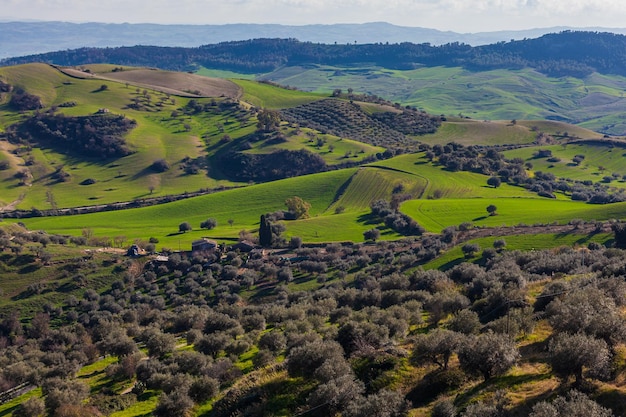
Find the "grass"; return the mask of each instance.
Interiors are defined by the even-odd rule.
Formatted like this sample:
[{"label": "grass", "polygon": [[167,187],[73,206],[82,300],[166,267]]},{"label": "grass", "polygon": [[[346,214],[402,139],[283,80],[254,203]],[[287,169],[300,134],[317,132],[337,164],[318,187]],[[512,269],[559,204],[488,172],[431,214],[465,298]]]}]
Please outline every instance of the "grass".
[{"label": "grass", "polygon": [[521,125],[522,124],[513,125],[508,121],[479,121],[468,119],[455,119],[453,118],[443,123],[436,133],[423,136],[418,139],[432,145],[454,142],[466,145],[491,145],[514,144],[527,144],[532,143],[535,139],[536,133],[532,132],[529,128]]},{"label": "grass", "polygon": [[[573,218],[603,220],[623,217],[626,212],[625,204],[597,206],[564,200],[541,199],[523,188],[504,184],[496,189],[486,185],[487,176],[466,172],[451,172],[428,163],[422,154],[407,154],[354,169],[342,170],[266,183],[151,207],[114,212],[107,212],[68,217],[21,219],[29,229],[79,236],[84,228],[93,229],[96,235],[112,237],[125,234],[130,239],[156,237],[164,247],[175,249],[188,247],[191,241],[202,236],[208,236],[219,239],[236,239],[241,229],[256,230],[260,214],[285,209],[284,199],[296,195],[312,203],[311,218],[286,222],[288,236],[299,236],[306,242],[343,241],[362,241],[363,232],[374,226],[368,217],[370,203],[378,199],[390,199],[395,188],[412,196],[413,200],[403,203],[402,210],[414,218],[429,231],[438,232],[445,227],[471,221],[478,226],[492,226],[559,222],[564,224]],[[210,231],[200,230],[198,224],[210,217],[217,218],[218,227]],[[184,221],[191,222],[194,231],[178,234],[178,225]],[[496,204],[498,216],[489,216],[485,207]],[[398,238],[397,234],[383,230],[383,238],[389,239]],[[233,220],[232,227],[227,221]]]},{"label": "grass", "polygon": [[[350,169],[306,176],[251,186],[245,188],[226,191],[167,204],[137,209],[74,216],[22,219],[30,230],[46,230],[50,233],[80,235],[83,228],[91,228],[98,236],[110,236],[125,235],[130,237],[147,239],[152,236],[157,237],[162,245],[177,249],[180,243],[185,247],[190,246],[191,241],[202,236],[236,238],[240,230],[257,228],[260,214],[286,209],[284,202],[289,197],[298,196],[309,202],[312,206],[310,213],[312,217],[325,213],[333,202],[338,189],[356,170]],[[210,232],[199,228],[200,223],[210,217],[217,218],[218,226]],[[182,234],[178,234],[178,225],[184,221],[189,221],[195,230]],[[229,218],[234,221],[233,226],[228,225]]]},{"label": "grass", "polygon": [[262,77],[287,85],[291,85],[306,91],[313,91],[327,94],[338,88],[344,90],[351,88],[356,92],[374,94],[395,102],[411,105],[435,114],[470,117],[477,120],[546,120],[573,120],[585,128],[597,131],[603,130],[613,134],[623,134],[626,130],[626,123],[620,116],[624,107],[622,94],[625,77],[594,74],[584,79],[578,79],[567,77],[551,78],[530,69],[474,72],[461,68],[437,67],[428,67],[411,70],[392,70],[375,67],[349,68],[321,66],[283,67]]},{"label": "grass", "polygon": [[423,178],[427,181],[422,198],[436,198],[493,197],[530,197],[535,195],[522,188],[504,184],[496,190],[486,184],[488,176],[469,172],[454,172],[448,171],[439,166],[435,166],[428,162],[422,153],[418,154],[409,154],[367,165],[369,167],[381,167],[413,174]]},{"label": "grass", "polygon": [[[533,164],[533,171],[540,171],[553,174],[558,178],[567,178],[580,181],[587,180],[599,182],[606,176],[611,176],[614,172],[619,178],[606,185],[621,188],[626,188],[626,184],[622,178],[626,173],[626,167],[623,162],[626,154],[626,148],[587,144],[573,143],[569,144],[522,148],[504,152],[506,158],[514,158],[518,157]],[[551,151],[553,156],[559,158],[559,162],[551,162],[546,158],[536,158],[532,155],[540,149]],[[575,155],[585,155],[584,160],[577,166],[573,161]]]},{"label": "grass", "polygon": [[602,233],[590,235],[584,234],[578,234],[573,232],[565,234],[540,234],[530,235],[524,234],[498,237],[500,236],[494,236],[476,239],[470,241],[454,247],[435,259],[423,265],[423,269],[437,269],[446,270],[462,262],[466,261],[475,262],[480,260],[480,254],[470,259],[464,257],[461,247],[466,243],[477,243],[482,249],[493,248],[494,241],[500,239],[504,239],[506,243],[506,251],[517,250],[526,251],[547,249],[560,246],[585,246],[591,241],[603,244],[609,241],[613,237],[609,234]]},{"label": "grass", "polygon": [[4,417],[13,415],[12,413],[16,410],[19,405],[25,401],[33,397],[42,397],[42,388],[37,388],[27,393],[17,397],[0,405],[0,417]]},{"label": "grass", "polygon": [[261,108],[277,109],[293,107],[322,99],[327,97],[322,94],[283,89],[272,85],[259,83],[247,80],[237,79],[234,82],[244,89],[243,100]]},{"label": "grass", "polygon": [[349,162],[353,163],[362,161],[386,150],[381,147],[375,146],[353,140],[343,138],[328,134],[321,134],[311,129],[306,128],[296,129],[284,124],[279,129],[286,141],[273,144],[263,141],[251,143],[252,148],[244,152],[252,154],[267,154],[283,149],[294,151],[305,149],[320,156],[330,166],[342,164]]},{"label": "grass", "polygon": [[[58,105],[71,100],[77,103],[76,107],[60,108],[65,114],[74,116],[91,114],[102,108],[107,108],[113,113],[122,114],[137,121],[137,127],[127,135],[126,140],[136,152],[126,157],[113,160],[105,160],[94,158],[78,158],[55,149],[39,149],[15,159],[14,165],[8,170],[0,173],[5,181],[0,184],[0,191],[4,204],[22,198],[19,208],[52,208],[45,197],[49,192],[53,194],[57,207],[71,207],[131,200],[151,195],[158,196],[234,184],[230,181],[213,179],[203,175],[182,175],[181,160],[186,157],[201,158],[208,156],[205,141],[216,143],[225,132],[235,138],[254,131],[254,124],[241,125],[228,120],[229,114],[205,114],[173,118],[171,113],[188,102],[188,98],[174,97],[174,103],[162,93],[148,90],[151,99],[143,111],[127,108],[134,98],[143,98],[142,93],[137,93],[135,87],[126,87],[125,83],[90,79],[82,80],[71,78],[46,65],[27,65],[0,69],[0,73],[8,83],[27,85],[30,92],[43,98],[47,105]],[[31,187],[18,186],[18,181],[12,177],[17,170],[24,169],[25,161],[30,156],[35,163],[27,168],[35,175]],[[154,160],[165,158],[173,168],[159,175],[147,169]],[[16,115],[6,107],[0,107],[0,129],[17,121]],[[53,183],[47,177],[60,166],[72,176],[66,183]],[[82,181],[89,178],[95,179],[97,183],[87,186],[79,185]],[[96,92],[103,83],[109,87],[106,91]],[[183,129],[185,124],[189,125],[190,130]],[[222,126],[222,131],[215,126]]]},{"label": "grass", "polygon": [[147,390],[138,398],[138,402],[124,410],[112,413],[109,417],[144,417],[151,416],[158,403],[159,393],[155,391],[151,390]]},{"label": "grass", "polygon": [[[406,202],[401,206],[401,210],[412,217],[428,231],[439,232],[446,227],[460,224],[464,222],[470,222],[477,226],[484,227],[511,226],[519,224],[526,224],[530,225],[538,223],[545,224],[554,223],[567,224],[571,219],[598,220],[618,219],[626,216],[626,203],[618,203],[606,205],[593,205],[575,201],[534,198],[475,198],[471,199],[415,200]],[[486,211],[486,207],[492,204],[497,207],[497,215],[492,216]]]}]

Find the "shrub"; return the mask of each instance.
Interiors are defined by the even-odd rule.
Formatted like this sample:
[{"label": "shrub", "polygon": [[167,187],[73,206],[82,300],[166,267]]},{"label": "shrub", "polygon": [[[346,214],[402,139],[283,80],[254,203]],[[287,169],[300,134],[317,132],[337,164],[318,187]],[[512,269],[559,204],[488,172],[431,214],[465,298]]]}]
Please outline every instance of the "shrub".
[{"label": "shrub", "polygon": [[202,222],[201,222],[200,226],[201,228],[210,230],[216,227],[217,225],[217,220],[214,218],[208,218],[208,219]]},{"label": "shrub", "polygon": [[150,168],[156,172],[162,173],[170,169],[170,166],[168,162],[164,159],[160,159],[156,160],[151,164]]}]

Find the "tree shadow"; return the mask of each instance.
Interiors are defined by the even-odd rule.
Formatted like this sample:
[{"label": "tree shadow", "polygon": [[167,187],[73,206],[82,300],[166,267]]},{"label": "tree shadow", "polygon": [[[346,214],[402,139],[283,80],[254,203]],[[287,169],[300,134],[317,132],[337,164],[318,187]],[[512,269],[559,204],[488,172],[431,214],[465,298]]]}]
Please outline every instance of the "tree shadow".
[{"label": "tree shadow", "polygon": [[35,272],[41,268],[41,265],[37,263],[33,263],[26,266],[25,266],[18,271],[19,274],[30,274]]},{"label": "tree shadow", "polygon": [[439,270],[444,271],[448,270],[462,263],[466,262],[466,258],[462,257],[461,258],[457,258],[446,263],[442,265],[438,268]]},{"label": "tree shadow", "polygon": [[173,232],[166,235],[166,236],[170,237],[168,236],[176,236],[183,235],[187,232],[183,232],[179,231],[177,232]]},{"label": "tree shadow", "polygon": [[604,390],[595,397],[595,400],[599,403],[611,409],[616,416],[622,416],[626,415],[626,393],[623,392],[617,389],[610,390]]},{"label": "tree shadow", "polygon": [[366,214],[364,214],[359,216],[356,220],[360,223],[362,223],[365,225],[376,225],[380,223],[380,221],[378,221],[378,217],[370,213]]},{"label": "tree shadow", "polygon": [[410,401],[414,407],[421,407],[431,402],[444,393],[460,388],[467,380],[466,375],[459,368],[450,368],[446,370],[442,369],[436,369],[426,374],[410,392],[406,394],[406,399]]},{"label": "tree shadow", "polygon": [[144,168],[140,171],[134,174],[131,178],[132,180],[136,180],[140,178],[144,177],[151,174],[153,174],[156,172],[152,169],[153,168],[148,167]]}]

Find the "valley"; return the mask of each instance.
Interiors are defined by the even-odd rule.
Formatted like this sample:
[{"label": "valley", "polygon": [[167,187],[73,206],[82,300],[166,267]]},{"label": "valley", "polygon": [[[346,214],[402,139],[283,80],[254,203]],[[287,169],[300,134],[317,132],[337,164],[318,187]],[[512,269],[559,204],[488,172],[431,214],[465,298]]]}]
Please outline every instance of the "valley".
[{"label": "valley", "polygon": [[[623,105],[621,74],[551,77],[533,68],[474,71],[459,67],[401,69],[327,65],[285,66],[253,76],[219,68],[180,72],[115,63],[63,66],[32,62],[0,68],[0,416],[305,416],[455,417],[564,415],[575,407],[596,416],[626,414],[626,329],[623,323],[626,228],[626,147],[620,113]],[[541,414],[542,410],[559,406],[558,414]]]}]

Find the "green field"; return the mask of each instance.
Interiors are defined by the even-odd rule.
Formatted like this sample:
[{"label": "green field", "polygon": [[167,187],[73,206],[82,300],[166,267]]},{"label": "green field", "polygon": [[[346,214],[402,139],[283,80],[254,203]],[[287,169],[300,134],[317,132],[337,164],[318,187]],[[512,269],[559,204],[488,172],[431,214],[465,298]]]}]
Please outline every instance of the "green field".
[{"label": "green field", "polygon": [[[166,100],[160,107],[155,104],[165,98],[164,94],[150,90],[151,101],[142,112],[126,107],[138,94],[135,88],[127,87],[123,83],[107,82],[108,90],[94,93],[103,84],[103,80],[83,80],[73,79],[48,66],[41,65],[0,68],[0,74],[10,83],[28,85],[28,91],[43,98],[46,105],[58,105],[72,100],[78,104],[74,107],[60,109],[67,115],[89,115],[101,108],[107,108],[112,113],[122,114],[137,121],[137,127],[129,133],[126,139],[134,153],[126,157],[110,160],[91,158],[76,158],[53,149],[37,149],[19,158],[14,157],[14,166],[0,174],[4,180],[0,186],[0,204],[7,204],[20,199],[19,208],[54,208],[48,196],[52,195],[55,207],[69,207],[131,200],[148,196],[151,188],[154,196],[171,194],[233,184],[229,181],[212,179],[204,175],[182,175],[181,160],[186,157],[201,158],[207,155],[206,144],[200,137],[208,135],[208,143],[217,142],[219,133],[215,126],[221,123],[228,134],[235,138],[252,130],[224,122],[225,116],[170,118],[171,112],[187,103],[189,99],[177,97],[174,104]],[[23,169],[25,158],[32,158],[35,162],[28,168],[33,175],[32,186],[18,186],[18,181],[12,177],[17,169]],[[61,184],[51,182],[48,177],[56,168],[62,166],[71,175],[70,180]],[[0,128],[4,128],[17,120],[13,112],[8,112],[6,105],[0,107]],[[163,158],[169,162],[171,169],[158,175],[148,167],[156,160]],[[95,179],[96,183],[87,187],[79,184],[87,178]],[[5,152],[9,153],[15,149],[15,145],[5,144]],[[184,124],[190,125],[190,132],[182,128]]]},{"label": "green field", "polygon": [[[429,231],[438,232],[448,226],[471,222],[478,226],[492,227],[506,225],[545,223],[565,223],[574,218],[588,220],[604,220],[626,217],[626,203],[606,205],[593,205],[562,199],[544,199],[521,187],[504,184],[496,189],[486,185],[487,176],[468,172],[450,172],[427,162],[422,154],[408,154],[353,169],[334,171],[256,185],[146,208],[73,216],[62,216],[54,218],[30,218],[21,220],[30,229],[45,230],[51,233],[79,235],[84,228],[93,229],[97,236],[126,236],[130,239],[156,237],[163,246],[171,248],[187,247],[193,239],[203,236],[209,236],[219,239],[235,239],[241,230],[256,230],[260,214],[285,209],[284,200],[296,195],[311,203],[311,218],[286,222],[286,236],[300,236],[306,241],[360,241],[364,231],[372,227],[367,218],[370,202],[381,199],[389,200],[395,188],[413,197],[400,208]],[[218,221],[218,227],[210,231],[199,229],[200,223],[211,216]],[[190,222],[194,230],[186,233],[178,233],[178,225],[184,221]],[[498,216],[489,216],[485,208],[491,204],[496,204]],[[397,234],[383,229],[383,238],[398,238]]]},{"label": "green field", "polygon": [[[78,157],[57,148],[28,148],[5,142],[0,143],[0,161],[6,160],[10,168],[0,171],[0,208],[13,203],[17,209],[46,209],[96,205],[183,193],[205,189],[248,184],[233,182],[222,174],[212,159],[227,144],[242,141],[256,129],[256,118],[252,113],[246,118],[240,118],[252,105],[273,108],[283,108],[322,99],[323,95],[284,89],[251,81],[237,80],[240,86],[230,83],[235,89],[243,87],[245,100],[238,109],[187,114],[181,111],[192,99],[170,93],[191,79],[200,88],[217,89],[223,79],[211,84],[211,80],[187,74],[125,68],[122,72],[112,73],[112,65],[91,65],[89,69],[94,73],[99,72],[108,78],[102,79],[83,73],[76,73],[82,78],[73,78],[48,65],[34,64],[12,67],[0,68],[0,76],[4,81],[40,97],[46,106],[57,106],[70,102],[76,103],[74,107],[56,107],[57,111],[70,116],[82,116],[92,114],[103,108],[136,121],[138,125],[124,137],[133,153],[122,158],[108,159]],[[292,150],[307,149],[320,155],[330,165],[358,162],[385,149],[305,129],[299,130],[283,126],[287,140],[276,144],[255,143],[250,153],[267,153],[282,149]],[[6,93],[0,103],[0,132],[25,117],[10,108]],[[207,161],[197,174],[185,174],[184,160]],[[50,176],[60,167],[71,176],[63,183],[51,181]],[[153,162],[161,159],[166,160],[171,169],[160,173],[149,168]],[[201,105],[219,105],[225,98],[194,98]],[[14,176],[24,169],[33,179],[23,184]],[[136,86],[127,81],[142,76],[146,79]],[[92,185],[80,185],[84,180],[96,180]],[[142,103],[140,108],[129,107],[133,102]],[[159,87],[171,82],[172,90]],[[106,91],[99,91],[102,85],[107,85]],[[120,81],[111,80],[115,75]],[[230,140],[222,141],[225,135]]]},{"label": "green field", "polygon": [[[156,237],[162,245],[175,249],[190,246],[191,241],[202,236],[235,239],[242,229],[254,229],[258,227],[260,214],[286,209],[284,202],[289,197],[298,196],[311,203],[310,213],[312,217],[325,214],[335,199],[337,191],[356,170],[352,169],[300,177],[226,191],[167,204],[137,209],[72,216],[68,216],[22,219],[23,223],[30,229],[63,234],[80,235],[83,228],[92,228],[96,235],[112,237],[122,235],[126,236],[130,239]],[[216,218],[219,226],[210,231],[200,229],[200,223],[210,217]],[[189,221],[194,230],[183,234],[178,233],[178,225],[184,221]],[[232,226],[227,222],[233,220]]]},{"label": "green field", "polygon": [[496,190],[486,184],[488,176],[469,172],[452,172],[445,170],[441,167],[430,164],[422,154],[409,154],[367,165],[371,167],[380,167],[413,174],[422,178],[428,182],[421,197],[428,199],[437,197],[442,199],[450,198],[489,197],[529,197],[535,195],[523,188],[504,184]]},{"label": "green field", "polygon": [[[479,245],[481,249],[493,248],[494,241],[500,239],[504,239],[506,243],[506,251],[517,250],[523,251],[548,249],[563,246],[571,247],[584,246],[591,242],[596,242],[602,244],[608,243],[612,239],[612,235],[602,233],[586,235],[573,232],[565,234],[554,234],[518,235],[506,236],[502,238],[498,237],[491,237],[475,239],[464,243],[475,243]],[[462,245],[458,245],[443,254],[434,260],[423,265],[423,269],[437,269],[446,270],[460,263],[468,260],[464,255],[462,249]],[[481,260],[482,255],[480,253],[468,261],[477,262]]]},{"label": "green field", "polygon": [[[571,219],[596,220],[620,219],[626,217],[626,203],[618,203],[607,205],[595,205],[572,201],[534,198],[474,198],[470,199],[414,200],[406,202],[402,205],[401,210],[411,216],[429,231],[438,233],[445,227],[456,225],[466,222],[470,222],[479,227],[511,226],[519,224],[531,225],[556,223],[565,224]],[[497,215],[490,216],[485,207],[494,204],[497,208]]]},{"label": "green field", "polygon": [[[573,143],[569,144],[522,148],[504,152],[506,158],[514,158],[518,157],[533,164],[533,171],[540,171],[554,174],[558,178],[568,178],[574,180],[590,180],[594,182],[601,182],[605,176],[610,176],[615,173],[618,178],[606,184],[614,187],[625,188],[623,177],[626,173],[626,148],[618,147],[602,146],[598,144],[583,144]],[[550,150],[553,156],[559,158],[559,162],[551,162],[546,158],[536,158],[533,154],[540,149]],[[576,155],[584,155],[584,159],[580,164],[576,164],[572,161]]]},{"label": "green field", "polygon": [[530,69],[474,72],[460,68],[434,67],[411,70],[393,70],[375,67],[345,68],[321,66],[283,67],[261,77],[286,85],[290,85],[306,91],[313,91],[327,94],[336,89],[352,89],[356,92],[374,94],[392,101],[415,106],[434,114],[469,117],[478,120],[546,119],[555,120],[568,120],[588,129],[618,135],[626,134],[626,124],[620,115],[626,110],[626,101],[622,94],[626,81],[625,77],[594,74],[581,80],[569,77],[551,78]]},{"label": "green field", "polygon": [[259,83],[247,80],[235,79],[234,81],[244,89],[244,93],[243,100],[258,107],[274,109],[293,107],[326,98],[326,94],[316,94],[299,91],[289,90],[266,84]]},{"label": "green field", "polygon": [[370,145],[365,143],[343,138],[328,134],[322,134],[309,128],[301,128],[297,129],[284,124],[279,129],[283,136],[284,140],[279,143],[267,143],[272,141],[261,141],[250,144],[251,148],[244,153],[255,154],[266,154],[281,150],[289,150],[294,151],[305,149],[322,157],[326,164],[330,166],[348,163],[360,162],[386,150],[382,147]]},{"label": "green field", "polygon": [[[370,202],[382,199],[389,200],[396,190],[411,197],[401,208],[430,231],[438,232],[445,227],[470,221],[482,226],[566,222],[573,218],[602,220],[622,217],[624,209],[620,204],[602,207],[570,202],[560,193],[557,201],[541,199],[524,188],[505,184],[496,189],[487,186],[485,175],[467,172],[451,172],[429,162],[422,153],[406,154],[354,168],[251,186],[230,181],[220,172],[215,162],[220,149],[245,141],[256,128],[256,118],[242,119],[233,111],[186,114],[179,112],[191,99],[155,90],[142,90],[125,82],[106,81],[107,90],[98,91],[104,80],[72,78],[49,66],[41,64],[0,69],[3,79],[18,86],[23,85],[51,106],[75,100],[76,107],[60,108],[67,115],[82,115],[92,113],[103,107],[137,121],[138,126],[125,138],[136,153],[114,160],[79,159],[50,148],[33,148],[20,155],[16,146],[2,141],[1,159],[8,162],[10,168],[0,172],[0,205],[15,203],[21,209],[87,206],[234,185],[248,187],[146,208],[67,217],[22,219],[28,228],[79,236],[83,229],[92,229],[97,236],[125,236],[129,239],[156,237],[162,246],[176,249],[188,246],[191,241],[201,236],[232,240],[243,230],[256,230],[260,214],[285,209],[284,199],[297,195],[312,203],[311,218],[287,222],[286,237],[299,236],[310,242],[354,240],[361,241],[364,231],[374,226],[368,218]],[[444,144],[453,141],[470,145],[531,144],[539,132],[551,135],[564,144],[547,146],[561,161],[550,162],[532,157],[538,146],[524,146],[504,153],[507,158],[520,158],[533,164],[528,174],[538,171],[552,172],[557,177],[597,181],[610,174],[619,177],[610,184],[622,188],[626,171],[622,148],[584,144],[566,144],[564,140],[574,138],[598,139],[602,135],[560,122],[526,120],[480,121],[451,116],[435,134],[423,136],[420,140],[432,144]],[[281,141],[250,141],[247,154],[263,154],[282,149],[292,150],[307,149],[321,156],[328,165],[354,163],[383,152],[381,148],[284,123],[280,128]],[[273,85],[240,79],[235,81],[244,94],[240,110],[250,105],[272,108],[285,108],[323,99],[327,93],[310,93],[279,88]],[[427,88],[437,84],[444,74],[447,78],[442,93],[471,75],[456,69],[422,69],[411,71],[372,70],[371,74],[390,82],[399,79]],[[540,75],[521,71],[509,73],[508,82],[503,71],[483,75],[482,86],[493,76],[498,75],[501,84],[520,96],[524,82],[553,82]],[[184,175],[183,160],[188,158],[209,160],[210,168],[195,175]],[[330,79],[360,77],[361,71],[339,71],[321,68],[310,72],[310,76],[322,73]],[[23,117],[9,110],[6,103],[0,106],[0,126],[5,128]],[[27,166],[33,178],[29,184],[19,186],[14,174],[25,166],[27,157],[32,163]],[[151,84],[162,84],[165,78],[181,83],[172,72],[148,72]],[[70,175],[70,180],[63,183],[50,182],[49,175],[62,166]],[[165,159],[172,167],[162,174],[148,169],[156,159]],[[218,227],[210,231],[199,229],[200,223],[210,217],[217,218]],[[392,111],[391,107],[361,102],[366,112]],[[194,230],[178,234],[178,224],[189,221]],[[498,206],[498,216],[486,216],[485,207],[490,204]],[[400,236],[375,223],[387,240]],[[197,98],[198,102],[216,106],[221,98]],[[100,65],[90,69],[112,75],[112,66]],[[580,93],[581,86],[565,78],[556,85],[564,83]],[[123,78],[147,73],[124,68]],[[585,154],[584,162],[577,166],[571,160],[578,154]],[[142,109],[132,109],[127,106],[134,101],[142,101]],[[95,185],[79,185],[84,179],[96,179]],[[597,86],[596,92],[612,92]]]}]

